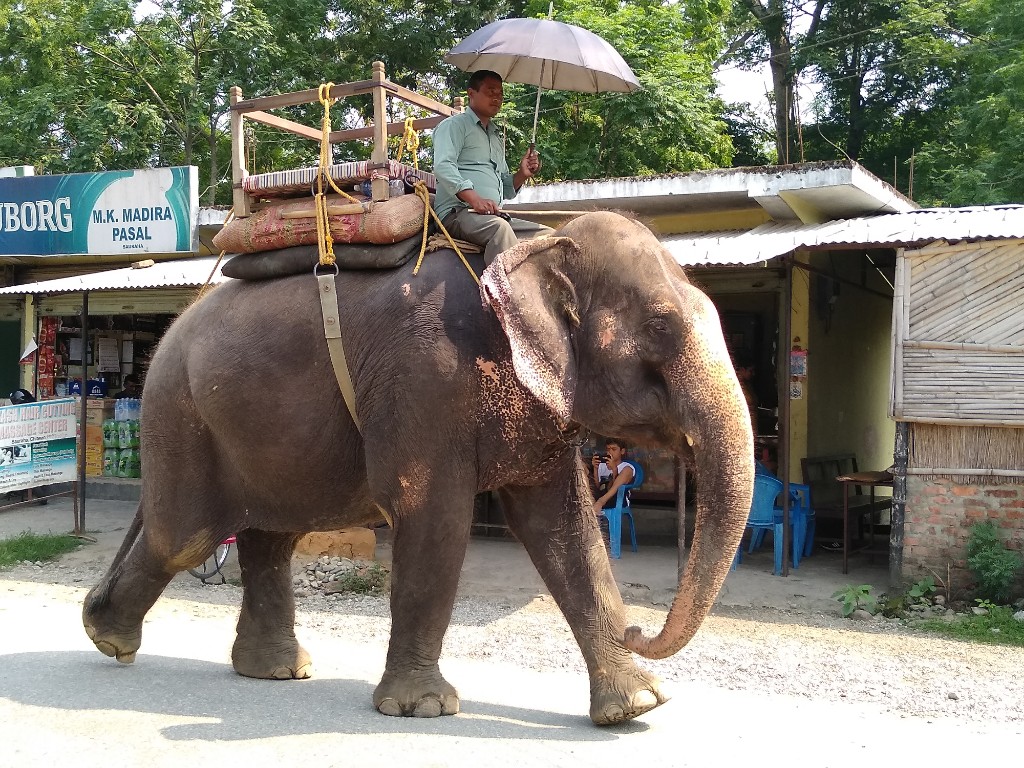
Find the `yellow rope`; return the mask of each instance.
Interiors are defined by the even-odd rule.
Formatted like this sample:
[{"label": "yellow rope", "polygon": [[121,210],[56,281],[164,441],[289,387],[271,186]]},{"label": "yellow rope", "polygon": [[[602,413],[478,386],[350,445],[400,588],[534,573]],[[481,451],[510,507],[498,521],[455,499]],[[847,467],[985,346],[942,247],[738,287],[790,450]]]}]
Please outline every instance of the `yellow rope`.
[{"label": "yellow rope", "polygon": [[430,204],[428,189],[422,180],[417,180],[414,185],[415,192],[422,200],[424,204],[424,217],[422,241],[419,255],[413,273],[415,277],[418,273],[426,251],[429,216],[433,218],[453,249],[457,254],[475,282],[479,285],[480,281],[464,255],[452,237],[443,225]]},{"label": "yellow rope", "polygon": [[406,117],[404,125],[404,130],[397,154],[396,161],[401,164],[405,149],[408,147],[412,159],[413,167],[418,170],[418,158],[417,153],[419,146],[419,137],[417,133],[413,128],[414,118]]},{"label": "yellow rope", "polygon": [[[226,253],[226,249],[220,251],[220,254],[215,264],[205,282],[201,287],[197,295],[196,302],[203,297],[209,286]],[[234,218],[235,212],[233,207],[228,213],[222,225],[222,228],[228,224]]]},{"label": "yellow rope", "polygon": [[355,204],[358,200],[337,186],[328,173],[331,157],[329,136],[331,129],[330,107],[337,101],[328,95],[334,84],[329,82],[320,84],[318,91],[318,98],[324,109],[322,121],[322,132],[314,198],[317,224],[319,262],[320,266],[333,266],[336,261],[327,208],[326,185]]}]

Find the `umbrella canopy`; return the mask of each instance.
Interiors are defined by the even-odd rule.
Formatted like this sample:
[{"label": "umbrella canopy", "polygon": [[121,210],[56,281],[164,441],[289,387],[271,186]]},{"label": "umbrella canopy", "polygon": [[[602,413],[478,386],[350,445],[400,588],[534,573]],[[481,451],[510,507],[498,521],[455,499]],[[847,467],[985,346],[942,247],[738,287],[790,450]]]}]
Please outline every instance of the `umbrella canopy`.
[{"label": "umbrella canopy", "polygon": [[615,49],[602,38],[582,28],[547,19],[514,18],[494,22],[472,33],[445,56],[445,61],[467,72],[484,69],[496,72],[504,81],[535,85],[546,90],[563,90],[588,93],[611,92],[632,92],[640,89],[641,85],[629,67]]}]

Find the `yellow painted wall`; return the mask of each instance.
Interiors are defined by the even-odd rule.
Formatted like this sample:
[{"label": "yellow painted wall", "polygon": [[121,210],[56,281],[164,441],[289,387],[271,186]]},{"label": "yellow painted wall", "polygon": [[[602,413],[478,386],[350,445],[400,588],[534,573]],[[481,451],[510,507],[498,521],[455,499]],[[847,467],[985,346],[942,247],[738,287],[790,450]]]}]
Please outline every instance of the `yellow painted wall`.
[{"label": "yellow painted wall", "polygon": [[[839,284],[838,294],[833,294],[832,286],[812,273],[794,269],[794,284],[801,284],[808,297],[808,331],[807,336],[809,390],[807,394],[807,456],[854,452],[861,470],[883,469],[892,464],[895,423],[888,418],[892,299],[861,291],[853,285]],[[855,251],[811,254],[810,264],[858,282],[865,278],[870,289],[891,293],[891,289],[866,261],[863,254]],[[830,303],[825,300],[832,294],[835,300]]]}]

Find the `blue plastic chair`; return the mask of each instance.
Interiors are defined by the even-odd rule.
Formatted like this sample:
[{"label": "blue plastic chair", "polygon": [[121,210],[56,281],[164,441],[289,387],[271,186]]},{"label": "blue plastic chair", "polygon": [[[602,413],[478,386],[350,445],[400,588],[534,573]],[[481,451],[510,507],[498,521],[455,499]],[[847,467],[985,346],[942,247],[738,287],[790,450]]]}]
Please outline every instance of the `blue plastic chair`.
[{"label": "blue plastic chair", "polygon": [[[815,530],[815,516],[810,500],[810,485],[790,482],[789,486],[790,492],[790,516],[793,545],[793,566],[798,569],[800,558],[812,555]],[[751,538],[749,552],[761,546],[766,528],[753,531]],[[755,474],[768,476],[780,481],[760,462],[755,461]],[[781,519],[783,515],[782,505],[775,503],[775,514]]]},{"label": "blue plastic chair", "polygon": [[[779,576],[782,570],[783,554],[783,525],[781,517],[775,514],[775,500],[782,489],[782,482],[768,474],[755,473],[752,501],[746,527],[751,530],[750,551],[755,547],[755,540],[758,533],[770,529],[773,533],[774,555],[774,573]],[[737,550],[733,567],[742,562],[742,544]]]},{"label": "blue plastic chair", "polygon": [[627,492],[640,486],[644,479],[644,471],[637,462],[628,461],[635,468],[633,481],[619,487],[616,496],[616,503],[614,507],[602,509],[601,513],[608,521],[610,544],[610,554],[613,559],[621,559],[622,518],[627,516],[629,523],[632,551],[638,552],[634,520],[631,509],[625,502],[625,496]]}]

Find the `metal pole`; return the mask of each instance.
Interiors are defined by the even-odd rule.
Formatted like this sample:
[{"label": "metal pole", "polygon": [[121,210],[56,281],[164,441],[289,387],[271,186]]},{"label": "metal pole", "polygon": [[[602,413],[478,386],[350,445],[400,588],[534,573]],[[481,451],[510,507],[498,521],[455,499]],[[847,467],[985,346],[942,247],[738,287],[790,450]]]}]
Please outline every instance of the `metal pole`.
[{"label": "metal pole", "polygon": [[77,511],[75,522],[75,535],[85,534],[86,469],[87,417],[87,399],[88,389],[87,385],[88,351],[88,300],[89,294],[86,290],[82,295],[81,326],[81,380],[80,403]]},{"label": "metal pole", "polygon": [[[535,112],[532,131],[530,147],[529,148],[531,153],[535,150],[536,136],[541,94],[543,86],[543,79],[546,63],[546,59],[542,59],[541,68],[535,107]],[[553,19],[553,0],[549,4],[548,20]]]}]

